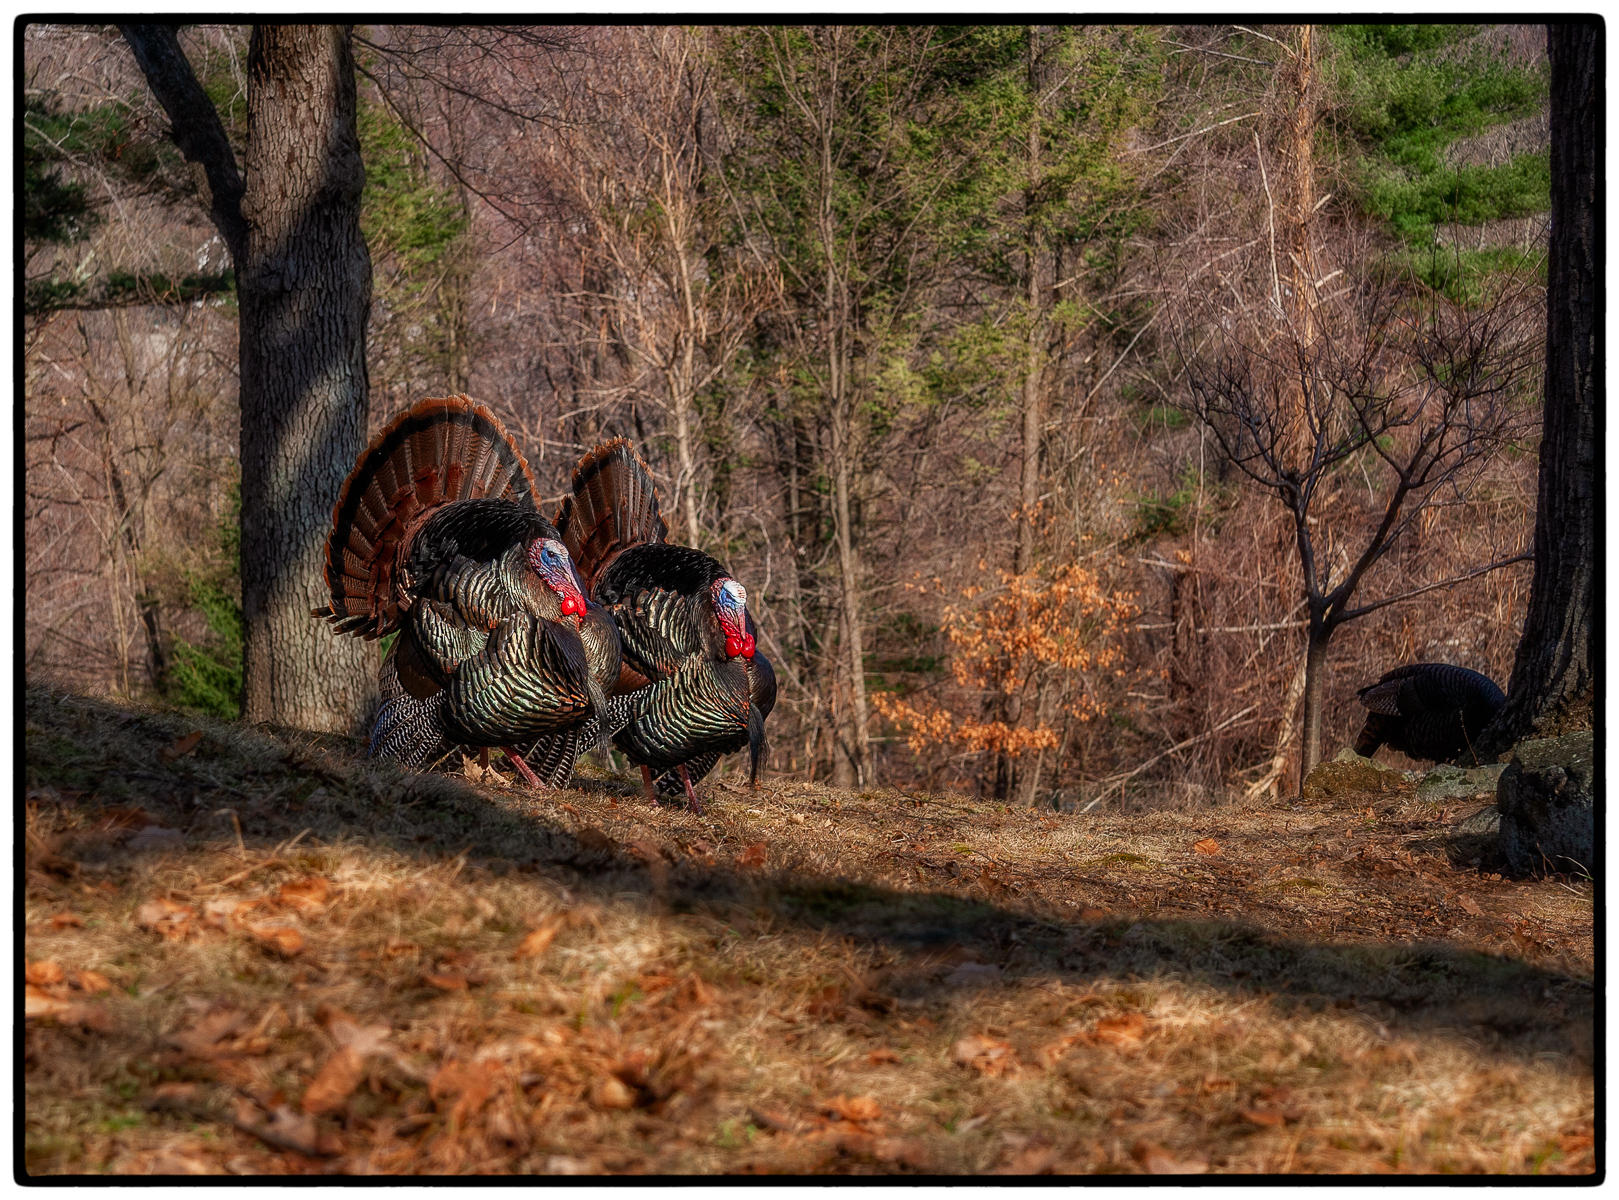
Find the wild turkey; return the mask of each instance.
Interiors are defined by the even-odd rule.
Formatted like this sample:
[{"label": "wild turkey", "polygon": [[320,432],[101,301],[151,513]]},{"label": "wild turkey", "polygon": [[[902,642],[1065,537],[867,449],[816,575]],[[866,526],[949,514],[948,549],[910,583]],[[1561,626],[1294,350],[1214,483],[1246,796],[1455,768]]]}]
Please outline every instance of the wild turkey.
[{"label": "wild turkey", "polygon": [[1382,744],[1415,758],[1444,762],[1477,763],[1473,745],[1505,702],[1505,694],[1486,676],[1463,667],[1440,663],[1419,663],[1395,668],[1375,683],[1359,689],[1357,696],[1370,712],[1354,746],[1356,753],[1370,757]]},{"label": "wild turkey", "polygon": [[748,746],[751,778],[756,784],[764,746],[764,722],[775,701],[776,681],[769,661],[756,651],[756,629],[747,608],[747,590],[714,558],[694,548],[670,544],[655,487],[646,466],[626,440],[620,438],[597,447],[580,461],[556,523],[593,599],[611,612],[622,642],[624,666],[616,691],[637,696],[640,708],[613,740],[641,768],[648,799],[684,794],[694,811],[702,812],[693,787],[726,753]]},{"label": "wild turkey", "polygon": [[[602,607],[588,603],[571,559],[554,526],[536,511],[533,478],[521,453],[493,414],[463,396],[421,401],[394,419],[374,438],[347,479],[334,509],[325,573],[332,603],[314,612],[342,632],[371,639],[398,631],[379,676],[383,701],[371,737],[371,752],[415,767],[448,744],[503,748],[530,785],[541,784],[514,746],[545,734],[569,741],[607,712],[602,683],[616,681],[621,663],[617,631]],[[566,775],[551,762],[550,782],[566,782]]]}]

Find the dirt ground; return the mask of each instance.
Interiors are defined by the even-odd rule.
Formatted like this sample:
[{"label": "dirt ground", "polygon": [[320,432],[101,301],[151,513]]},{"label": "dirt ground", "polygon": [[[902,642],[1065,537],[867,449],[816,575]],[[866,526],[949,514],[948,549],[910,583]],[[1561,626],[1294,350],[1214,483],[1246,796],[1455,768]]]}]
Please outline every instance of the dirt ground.
[{"label": "dirt ground", "polygon": [[798,781],[709,785],[706,814],[650,806],[621,778],[538,796],[491,775],[407,773],[363,762],[346,740],[266,732],[32,689],[26,693],[24,1167],[30,1174],[639,1173],[1593,1173],[1593,901],[1590,880],[1503,880],[1480,851],[1442,836],[1469,808],[1440,809],[1405,794],[1259,803],[1151,815],[1053,815],[946,796],[842,792]]}]

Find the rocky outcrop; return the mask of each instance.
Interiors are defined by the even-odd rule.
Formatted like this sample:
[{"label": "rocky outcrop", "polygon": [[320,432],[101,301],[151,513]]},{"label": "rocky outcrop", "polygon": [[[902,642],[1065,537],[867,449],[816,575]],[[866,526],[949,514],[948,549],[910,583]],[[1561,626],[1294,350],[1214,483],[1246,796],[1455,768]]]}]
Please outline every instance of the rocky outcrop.
[{"label": "rocky outcrop", "polygon": [[1594,735],[1587,730],[1555,737],[1523,741],[1516,746],[1498,784],[1497,803],[1500,813],[1499,846],[1511,870],[1526,873],[1593,873],[1597,866],[1594,827]]}]

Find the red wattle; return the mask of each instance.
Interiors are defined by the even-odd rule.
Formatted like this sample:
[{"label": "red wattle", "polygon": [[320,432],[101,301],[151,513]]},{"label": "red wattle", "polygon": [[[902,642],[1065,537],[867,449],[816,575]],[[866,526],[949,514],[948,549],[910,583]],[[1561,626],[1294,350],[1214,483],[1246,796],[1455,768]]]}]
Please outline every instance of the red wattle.
[{"label": "red wattle", "polygon": [[583,615],[585,611],[585,604],[582,597],[576,594],[563,596],[561,604],[561,611],[563,615]]},{"label": "red wattle", "polygon": [[743,640],[741,652],[743,656],[750,659],[754,656],[755,650],[755,637],[749,633]]},{"label": "red wattle", "polygon": [[728,657],[734,657],[744,654],[746,647],[744,641],[733,634],[728,634],[726,640],[726,652]]}]

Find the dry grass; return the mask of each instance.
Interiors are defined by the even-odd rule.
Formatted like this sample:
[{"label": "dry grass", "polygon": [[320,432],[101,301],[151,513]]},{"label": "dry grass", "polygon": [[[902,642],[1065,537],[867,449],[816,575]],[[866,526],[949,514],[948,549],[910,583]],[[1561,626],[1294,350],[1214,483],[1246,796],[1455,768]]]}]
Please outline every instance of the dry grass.
[{"label": "dry grass", "polygon": [[1508,881],[1451,861],[1437,813],[1403,797],[1121,816],[1057,817],[943,797],[846,793],[779,779],[756,793],[716,788],[707,816],[654,808],[613,782],[537,799],[510,788],[368,766],[341,740],[258,732],[33,690],[27,696],[26,949],[31,971],[25,1044],[25,1164],[30,1173],[870,1172],[1592,1172],[1592,900],[1588,884]]}]

